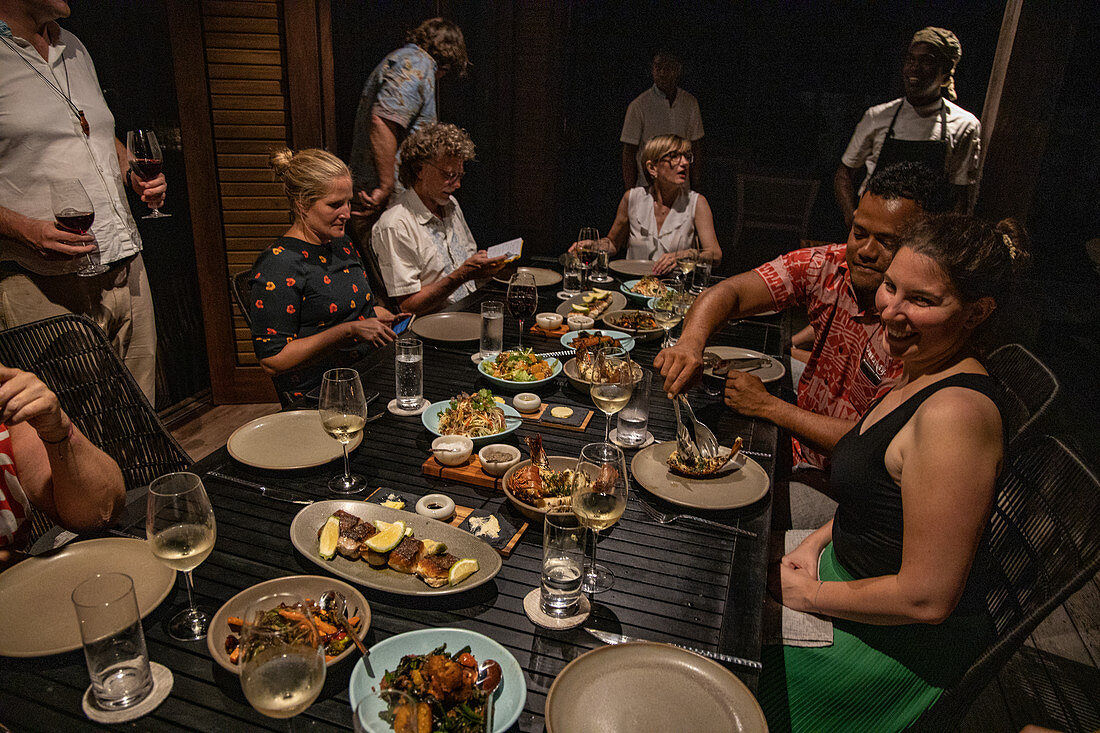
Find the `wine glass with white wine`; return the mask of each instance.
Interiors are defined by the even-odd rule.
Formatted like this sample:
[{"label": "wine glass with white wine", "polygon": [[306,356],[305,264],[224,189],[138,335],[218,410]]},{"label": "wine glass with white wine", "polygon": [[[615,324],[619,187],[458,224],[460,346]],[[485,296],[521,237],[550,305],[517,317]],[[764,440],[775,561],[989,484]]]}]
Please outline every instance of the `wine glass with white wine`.
[{"label": "wine glass with white wine", "polygon": [[191,641],[205,638],[209,622],[209,615],[195,605],[192,571],[205,560],[215,546],[216,526],[212,507],[199,476],[188,472],[177,472],[158,477],[149,486],[146,524],[147,536],[153,555],[170,567],[184,573],[188,597],[189,607],[177,614],[169,621],[168,630],[171,637],[178,640]]},{"label": "wine glass with white wine", "polygon": [[576,468],[578,478],[574,480],[572,492],[572,508],[581,523],[591,531],[591,549],[582,587],[583,591],[590,594],[608,590],[613,586],[614,576],[607,568],[596,563],[596,545],[599,531],[615,524],[623,514],[627,501],[629,486],[624,452],[618,446],[606,442],[589,444],[583,447]]},{"label": "wine glass with white wine", "polygon": [[306,710],[315,700],[323,688],[326,677],[325,648],[307,603],[293,594],[277,593],[260,598],[247,610],[241,632],[240,675],[242,691],[252,707],[264,715],[274,718],[291,718]]},{"label": "wine glass with white wine", "polygon": [[366,482],[363,477],[351,473],[348,455],[348,445],[366,426],[367,408],[364,391],[357,370],[346,368],[327,370],[323,376],[320,394],[319,411],[323,427],[327,433],[343,445],[344,473],[333,477],[328,483],[329,490],[338,494],[354,494],[365,490]]},{"label": "wine glass with white wine", "polygon": [[605,415],[605,442],[609,441],[609,431],[610,417],[624,408],[629,401],[633,390],[634,378],[633,364],[627,351],[619,346],[609,346],[598,349],[595,356],[595,371],[590,392],[593,402]]}]

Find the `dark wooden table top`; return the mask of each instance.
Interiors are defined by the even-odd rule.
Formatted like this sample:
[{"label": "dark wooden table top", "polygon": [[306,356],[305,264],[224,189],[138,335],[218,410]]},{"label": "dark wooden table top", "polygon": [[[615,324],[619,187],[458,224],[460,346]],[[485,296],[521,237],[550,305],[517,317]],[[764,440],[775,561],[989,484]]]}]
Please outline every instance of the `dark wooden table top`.
[{"label": "dark wooden table top", "polygon": [[[637,494],[645,492],[632,480],[629,503],[620,523],[600,534],[598,559],[617,575],[614,589],[594,596],[594,614],[602,627],[651,640],[673,642],[759,660],[761,638],[760,621],[772,505],[771,494],[749,507],[705,515],[753,531],[759,539],[746,539],[689,523],[655,524],[639,509]],[[493,581],[466,593],[436,598],[396,596],[364,588],[373,613],[368,645],[398,633],[428,627],[456,626],[485,634],[507,647],[526,673],[528,697],[516,729],[541,732],[545,697],[555,677],[572,659],[601,644],[581,629],[555,633],[535,627],[524,615],[522,598],[540,583],[541,527],[530,527]],[[198,603],[212,612],[239,591],[261,581],[286,575],[324,572],[293,549],[288,531],[297,507],[264,498],[209,476],[204,480],[218,521],[215,552],[194,572]],[[204,642],[177,642],[166,636],[164,621],[187,603],[182,581],[144,624],[150,658],[172,669],[175,681],[171,696],[151,714],[127,726],[139,730],[195,729],[199,730],[286,729],[286,723],[261,716],[245,702],[237,679],[211,661]],[[0,720],[14,730],[56,730],[95,727],[80,712],[80,698],[89,683],[81,651],[37,659],[4,659],[0,682]],[[362,445],[352,455],[353,470],[367,477],[370,487],[384,486],[417,496],[442,490],[464,506],[495,508],[503,504],[501,493],[421,476],[420,470],[432,438],[418,418],[388,415],[370,424]],[[424,393],[432,402],[484,384],[469,357],[477,343],[425,343]],[[750,451],[776,456],[779,435],[774,425],[738,416],[697,388],[689,396],[698,416],[728,446],[738,434]],[[342,469],[338,462],[309,471],[267,472],[236,463],[223,447],[194,467],[199,474],[214,470],[325,499],[327,478]],[[331,669],[319,701],[294,721],[297,728],[348,729],[351,723],[347,684],[354,664],[349,661]],[[789,337],[776,319],[751,319],[727,326],[711,343],[744,346],[781,357]],[[597,411],[584,434],[546,426],[541,430],[548,455],[577,455],[582,445],[603,439],[603,415]],[[394,395],[393,347],[381,350],[359,366],[364,386],[381,394],[372,414]],[[674,416],[655,374],[648,427],[658,440],[674,440]],[[593,410],[590,399],[570,387],[564,378],[538,391],[546,402]],[[475,311],[483,299],[503,299],[503,288],[493,284],[457,305]],[[639,342],[632,356],[649,369],[660,342]],[[559,342],[527,333],[523,343],[539,350],[561,348]],[[540,312],[558,306],[553,287],[540,292]],[[518,324],[505,316],[505,345],[515,345]],[[743,667],[729,667],[754,690],[758,676]],[[775,459],[756,458],[775,481]],[[532,431],[525,423],[508,442]]]}]

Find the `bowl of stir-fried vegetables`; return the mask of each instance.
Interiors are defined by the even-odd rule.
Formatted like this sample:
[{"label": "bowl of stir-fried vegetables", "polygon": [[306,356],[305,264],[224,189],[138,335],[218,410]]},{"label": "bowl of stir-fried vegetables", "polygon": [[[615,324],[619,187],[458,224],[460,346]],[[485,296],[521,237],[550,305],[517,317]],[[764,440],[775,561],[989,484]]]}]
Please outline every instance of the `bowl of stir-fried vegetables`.
[{"label": "bowl of stir-fried vegetables", "polygon": [[473,394],[463,393],[449,400],[432,403],[421,415],[423,426],[436,435],[462,435],[468,437],[477,445],[493,442],[501,436],[515,431],[522,421],[518,412],[511,406],[497,401],[490,390],[482,389]]},{"label": "bowl of stir-fried vegetables", "polygon": [[548,383],[561,373],[562,365],[560,361],[554,358],[545,359],[537,356],[532,349],[518,349],[501,352],[495,359],[487,359],[480,362],[479,369],[484,377],[497,386],[511,389],[520,388],[527,389]]},{"label": "bowl of stir-fried vegetables", "polygon": [[380,694],[385,689],[399,689],[430,708],[432,719],[431,731],[449,733],[483,733],[485,697],[472,686],[478,664],[490,659],[497,661],[501,668],[501,682],[494,693],[494,733],[508,730],[518,719],[526,699],[526,681],[522,670],[512,654],[492,639],[472,631],[453,628],[429,628],[392,636],[370,648],[370,672],[362,662],[357,663],[348,686],[352,709],[363,703],[372,719],[392,721],[394,712]]}]

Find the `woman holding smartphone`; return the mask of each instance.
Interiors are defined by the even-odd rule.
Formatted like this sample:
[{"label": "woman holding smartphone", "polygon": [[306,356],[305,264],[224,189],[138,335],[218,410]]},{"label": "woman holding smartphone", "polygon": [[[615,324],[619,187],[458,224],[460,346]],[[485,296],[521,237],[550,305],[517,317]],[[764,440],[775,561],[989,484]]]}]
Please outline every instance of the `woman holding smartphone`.
[{"label": "woman holding smartphone", "polygon": [[295,152],[285,149],[271,154],[271,166],[282,183],[295,219],[288,231],[259,256],[252,269],[250,309],[254,350],[264,370],[271,375],[279,392],[295,397],[320,384],[325,370],[358,360],[371,347],[384,346],[396,338],[391,327],[399,317],[376,304],[362,263],[344,229],[350,215],[352,188],[350,172],[344,163],[326,151],[312,148]]}]

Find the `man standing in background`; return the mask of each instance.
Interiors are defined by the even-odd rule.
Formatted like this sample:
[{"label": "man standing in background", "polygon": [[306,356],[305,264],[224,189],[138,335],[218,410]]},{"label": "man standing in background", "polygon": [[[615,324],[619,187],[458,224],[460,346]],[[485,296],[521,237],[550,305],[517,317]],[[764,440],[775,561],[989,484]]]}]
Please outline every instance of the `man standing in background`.
[{"label": "man standing in background", "polygon": [[622,171],[624,186],[628,190],[636,186],[647,186],[639,153],[647,141],[659,135],[675,134],[690,141],[695,161],[690,170],[691,186],[697,190],[701,180],[703,127],[697,98],[678,87],[682,66],[678,58],[665,51],[659,51],[653,59],[651,69],[654,85],[633,100],[628,107],[620,139],[622,145]]},{"label": "man standing in background", "polygon": [[[114,117],[105,102],[93,63],[86,48],[74,35],[60,28],[56,21],[71,14],[65,0],[0,0],[0,329],[70,312],[85,315],[97,322],[149,400],[154,401],[156,340],[153,305],[142,257],[142,242],[129,208],[124,187],[129,186],[151,209],[164,204],[166,185],[163,174],[147,181],[130,173],[128,150],[115,136]],[[59,228],[55,221],[50,190],[51,179],[78,178],[91,201],[95,219],[86,235]],[[97,248],[106,273],[81,278],[76,271]]]}]

